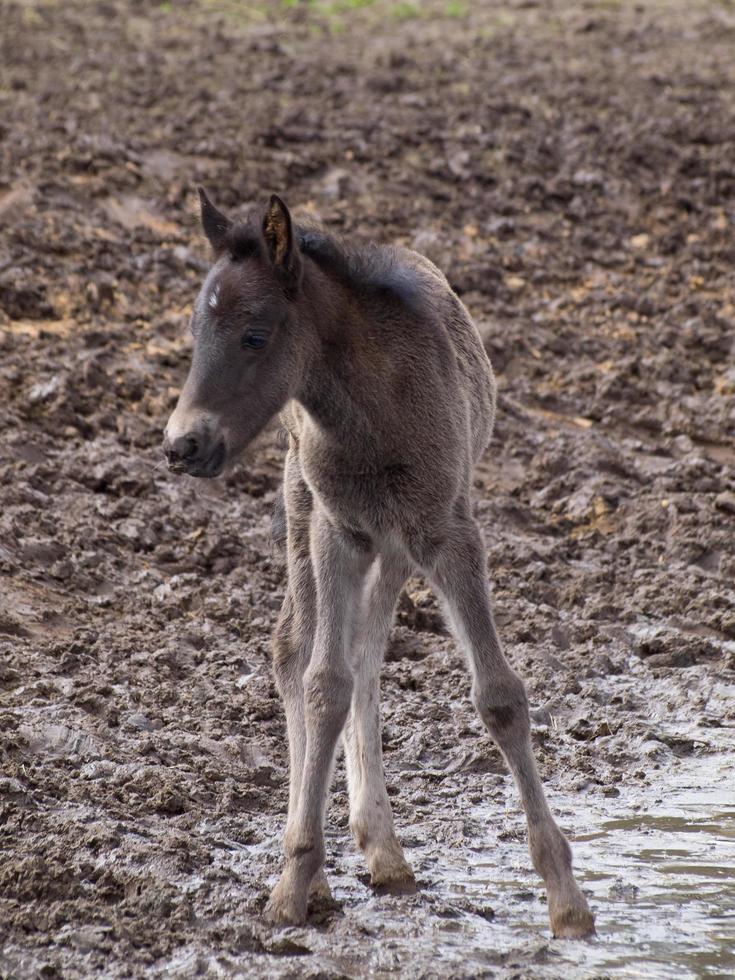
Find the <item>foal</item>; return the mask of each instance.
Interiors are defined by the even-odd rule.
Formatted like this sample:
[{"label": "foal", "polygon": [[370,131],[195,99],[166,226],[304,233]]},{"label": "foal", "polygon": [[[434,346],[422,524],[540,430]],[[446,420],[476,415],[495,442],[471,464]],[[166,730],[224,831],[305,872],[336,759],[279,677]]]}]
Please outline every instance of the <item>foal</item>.
[{"label": "foal", "polygon": [[172,471],[203,477],[217,477],[279,411],[290,436],[283,483],[287,525],[288,587],[273,642],[275,678],[285,706],[290,754],[290,799],[284,843],[285,866],[266,909],[271,921],[303,924],[310,894],[330,892],[324,873],[323,819],[336,745],[342,733],[348,774],[351,830],[364,853],[374,887],[397,892],[415,890],[415,880],[396,837],[383,772],[379,711],[379,673],[399,591],[411,573],[423,573],[442,596],[455,632],[471,663],[473,703],[513,772],[527,818],[531,857],[546,884],[552,933],[576,938],[594,932],[593,917],[571,871],[571,849],[550,813],[532,754],[527,700],[523,683],[504,658],[490,607],[483,542],[470,508],[471,471],[489,442],[495,415],[495,381],[474,322],[439,270],[425,258],[404,248],[352,247],[339,243],[319,227],[296,227],[278,196],[242,224],[233,224],[200,192],[202,225],[217,258],[195,303],[191,324],[195,344],[191,370],[165,433],[164,448]]}]

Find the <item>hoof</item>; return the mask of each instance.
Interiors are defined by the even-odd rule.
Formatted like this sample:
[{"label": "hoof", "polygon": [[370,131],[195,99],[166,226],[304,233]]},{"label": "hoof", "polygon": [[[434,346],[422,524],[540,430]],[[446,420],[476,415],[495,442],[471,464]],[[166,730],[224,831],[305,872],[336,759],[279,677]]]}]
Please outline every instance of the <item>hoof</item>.
[{"label": "hoof", "polygon": [[401,859],[400,862],[393,861],[382,865],[377,861],[371,869],[371,886],[378,895],[408,895],[415,894],[418,890],[413,872],[405,860]]},{"label": "hoof", "polygon": [[385,895],[402,896],[415,894],[418,889],[413,873],[405,876],[391,878],[386,880],[377,882],[371,878],[371,886],[377,895]]},{"label": "hoof", "polygon": [[324,871],[320,869],[314,876],[310,885],[309,892],[309,903],[322,904],[329,904],[333,903],[333,899],[330,886]]},{"label": "hoof", "polygon": [[264,911],[265,918],[274,925],[303,925],[306,920],[306,902],[299,902],[291,890],[286,889],[280,880],[273,890]]},{"label": "hoof", "polygon": [[321,870],[315,874],[310,886],[308,898],[308,916],[310,925],[319,926],[327,925],[335,914],[342,911],[341,906],[333,897],[325,872]]},{"label": "hoof", "polygon": [[594,918],[584,898],[580,896],[582,901],[578,904],[563,906],[557,909],[552,909],[550,913],[550,921],[552,934],[556,938],[576,939],[588,937],[596,934]]}]

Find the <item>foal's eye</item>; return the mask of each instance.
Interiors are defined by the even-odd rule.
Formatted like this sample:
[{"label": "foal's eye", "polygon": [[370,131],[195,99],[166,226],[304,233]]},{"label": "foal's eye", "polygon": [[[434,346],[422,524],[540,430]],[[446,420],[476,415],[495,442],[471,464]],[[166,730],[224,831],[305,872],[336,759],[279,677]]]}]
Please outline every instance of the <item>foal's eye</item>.
[{"label": "foal's eye", "polygon": [[258,350],[262,349],[266,345],[267,339],[264,334],[256,332],[247,332],[242,339],[242,344],[243,348]]}]

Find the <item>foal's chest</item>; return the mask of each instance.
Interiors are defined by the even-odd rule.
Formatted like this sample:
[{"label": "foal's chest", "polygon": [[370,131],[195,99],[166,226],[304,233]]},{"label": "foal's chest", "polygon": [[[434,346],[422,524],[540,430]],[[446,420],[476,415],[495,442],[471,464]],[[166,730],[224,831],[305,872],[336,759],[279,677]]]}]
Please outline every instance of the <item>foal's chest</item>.
[{"label": "foal's chest", "polygon": [[299,447],[299,454],[303,476],[319,504],[336,520],[356,531],[371,535],[384,529],[388,512],[392,509],[389,504],[390,492],[387,469],[376,454],[361,451],[361,447],[341,447],[308,430],[302,432]]}]

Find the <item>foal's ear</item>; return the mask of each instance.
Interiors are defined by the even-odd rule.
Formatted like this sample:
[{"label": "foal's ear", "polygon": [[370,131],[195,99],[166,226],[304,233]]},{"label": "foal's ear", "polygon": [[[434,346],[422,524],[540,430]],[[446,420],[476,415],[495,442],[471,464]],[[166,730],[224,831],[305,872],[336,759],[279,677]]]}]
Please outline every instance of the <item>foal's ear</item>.
[{"label": "foal's ear", "polygon": [[272,195],[263,220],[263,236],[272,266],[287,292],[295,292],[299,284],[301,269],[301,263],[298,246],[295,240],[290,212],[284,202],[276,194]]},{"label": "foal's ear", "polygon": [[224,250],[226,237],[233,223],[213,205],[202,186],[198,186],[198,191],[200,202],[201,219],[203,229],[216,255],[218,255]]}]

